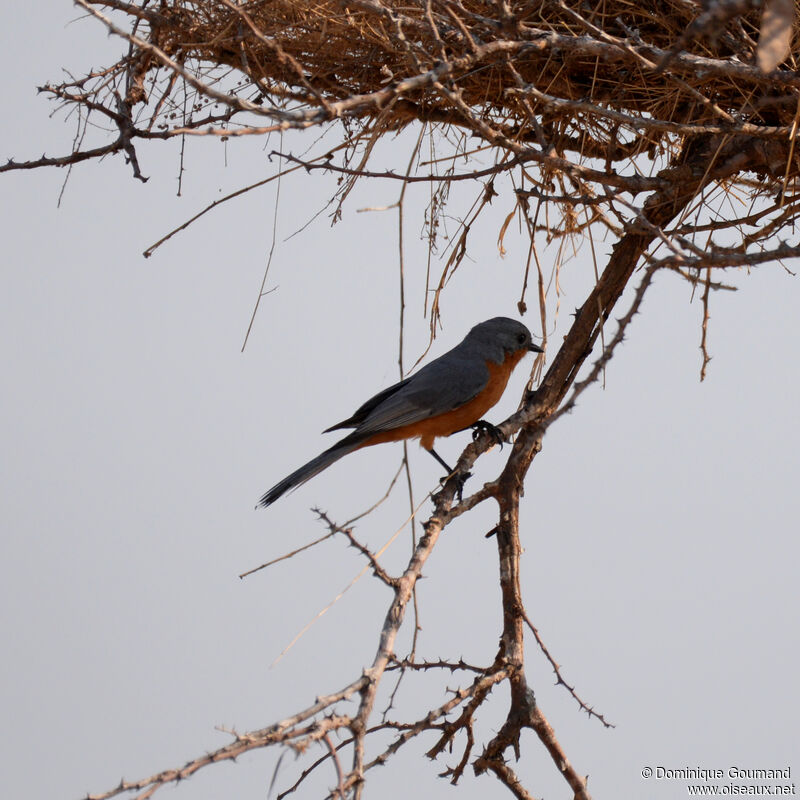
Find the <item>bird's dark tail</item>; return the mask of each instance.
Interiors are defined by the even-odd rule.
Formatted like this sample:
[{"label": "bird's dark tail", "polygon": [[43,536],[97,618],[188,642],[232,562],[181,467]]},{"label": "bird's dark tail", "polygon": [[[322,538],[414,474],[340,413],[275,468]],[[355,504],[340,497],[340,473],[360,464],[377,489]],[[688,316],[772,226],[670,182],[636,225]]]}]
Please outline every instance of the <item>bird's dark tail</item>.
[{"label": "bird's dark tail", "polygon": [[349,435],[289,475],[274,486],[261,497],[256,507],[267,507],[288,491],[301,485],[327,468],[344,456],[359,448],[368,437],[354,432]]}]

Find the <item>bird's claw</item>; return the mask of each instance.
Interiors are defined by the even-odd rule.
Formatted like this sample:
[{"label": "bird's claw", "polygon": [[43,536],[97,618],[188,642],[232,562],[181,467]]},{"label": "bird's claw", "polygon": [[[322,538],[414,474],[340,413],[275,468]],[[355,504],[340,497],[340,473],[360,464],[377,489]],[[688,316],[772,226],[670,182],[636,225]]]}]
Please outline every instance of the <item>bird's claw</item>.
[{"label": "bird's claw", "polygon": [[455,478],[456,482],[456,492],[459,504],[463,498],[463,491],[466,481],[471,477],[472,473],[469,472],[465,473],[452,473],[440,479],[440,483],[443,487],[451,478]]},{"label": "bird's claw", "polygon": [[480,435],[483,432],[489,433],[496,443],[500,445],[501,450],[505,442],[505,438],[499,428],[485,420],[479,420],[471,426],[473,433],[473,440],[476,440]]}]

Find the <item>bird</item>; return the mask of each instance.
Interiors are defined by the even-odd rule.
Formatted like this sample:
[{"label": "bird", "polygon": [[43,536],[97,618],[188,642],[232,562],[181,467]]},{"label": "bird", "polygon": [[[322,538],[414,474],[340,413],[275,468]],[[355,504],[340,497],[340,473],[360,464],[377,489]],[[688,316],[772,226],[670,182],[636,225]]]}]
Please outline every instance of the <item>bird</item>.
[{"label": "bird", "polygon": [[414,438],[451,474],[452,470],[433,448],[434,440],[471,427],[487,429],[499,436],[498,429],[480,418],[502,397],[512,371],[528,352],[542,353],[542,349],[533,342],[531,333],[523,323],[507,317],[495,317],[474,326],[459,344],[406,378],[380,392],[365,402],[348,418],[328,428],[324,432],[353,428],[352,432],[270,488],[259,500],[257,507],[268,507],[287,492],[303,484],[346,455],[366,446]]}]

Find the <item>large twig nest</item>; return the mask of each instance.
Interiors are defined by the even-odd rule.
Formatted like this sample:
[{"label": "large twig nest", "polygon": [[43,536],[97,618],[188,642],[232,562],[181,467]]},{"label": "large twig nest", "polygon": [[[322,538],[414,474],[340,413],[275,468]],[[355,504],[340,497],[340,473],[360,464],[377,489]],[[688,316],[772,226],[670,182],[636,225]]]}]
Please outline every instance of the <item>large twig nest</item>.
[{"label": "large twig nest", "polygon": [[754,2],[707,2],[705,8],[686,0],[497,3],[436,0],[399,3],[374,0],[255,0],[243,3],[182,1],[142,10],[138,35],[157,49],[138,51],[139,81],[129,86],[128,99],[134,105],[147,97],[147,74],[159,65],[159,51],[199,72],[224,65],[247,75],[251,99],[282,109],[298,105],[339,113],[332,105],[357,95],[365,99],[356,112],[400,125],[412,118],[464,122],[459,102],[487,120],[514,128],[518,135],[534,135],[536,117],[548,131],[583,137],[596,145],[617,144],[622,131],[635,132],[642,146],[651,147],[688,128],[762,128],[762,136],[778,135],[773,129],[791,126],[797,109],[796,91],[800,80],[788,70],[768,76],[757,65],[761,11]]}]

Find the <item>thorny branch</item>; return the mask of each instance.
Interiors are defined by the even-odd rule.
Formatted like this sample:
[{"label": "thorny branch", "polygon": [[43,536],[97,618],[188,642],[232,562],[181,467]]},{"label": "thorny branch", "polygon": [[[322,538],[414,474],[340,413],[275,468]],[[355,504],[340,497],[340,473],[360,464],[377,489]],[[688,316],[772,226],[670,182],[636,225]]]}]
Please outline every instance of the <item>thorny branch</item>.
[{"label": "thorny branch", "polygon": [[[759,3],[748,0],[703,3],[606,0],[602,3],[434,0],[320,0],[316,3],[209,0],[164,3],[75,0],[76,5],[124,42],[124,54],[111,66],[39,90],[62,107],[107,122],[100,142],[76,143],[68,154],[4,163],[0,172],[71,165],[121,152],[138,180],[145,180],[136,146],[186,136],[233,138],[291,130],[343,130],[338,145],[309,153],[271,152],[280,162],[274,173],[210,205],[148,249],[146,255],[218,204],[287,174],[320,171],[342,180],[332,201],[335,221],[355,181],[368,178],[431,185],[425,224],[432,255],[437,248],[450,186],[475,180],[474,202],[441,254],[445,266],[430,290],[432,336],[437,326],[441,291],[468,254],[472,236],[495,197],[509,198],[511,208],[498,238],[500,248],[513,219],[529,237],[528,261],[535,260],[542,333],[547,335],[548,291],[536,241],[559,243],[552,279],[557,297],[565,243],[590,235],[596,223],[613,238],[609,256],[536,389],[525,393],[518,411],[499,427],[514,442],[500,476],[456,502],[460,480],[494,441],[486,432],[464,449],[454,474],[437,494],[405,569],[394,576],[356,535],[352,520],[341,526],[319,511],[329,537],[347,540],[391,594],[371,661],[359,677],[283,720],[247,733],[232,733],[232,742],[175,768],[117,786],[88,800],[135,794],[144,799],[210,765],[273,745],[320,754],[279,797],[293,793],[324,763],[336,768],[330,796],[361,798],[368,773],[418,736],[431,736],[430,759],[456,749],[458,759],[442,773],[456,783],[470,764],[476,774],[490,772],[517,798],[533,797],[509,764],[507,750],[520,759],[522,730],[532,730],[577,799],[588,800],[586,780],[570,762],[536,700],[526,669],[523,637],[529,627],[562,684],[589,715],[609,724],[568,685],[525,610],[520,571],[520,496],[548,427],[575,409],[578,399],[600,378],[628,331],[659,271],[678,274],[702,290],[702,374],[706,374],[710,292],[734,287],[711,279],[715,269],[747,268],[800,256],[800,245],[788,241],[800,216],[799,159],[795,144],[800,118],[800,80],[795,53],[769,71],[758,41]],[[441,534],[453,520],[490,499],[498,505],[495,527],[503,617],[497,652],[489,665],[398,656],[397,639],[418,580]],[[448,697],[416,718],[375,721],[375,701],[387,671],[419,677],[439,672],[459,681]],[[424,126],[432,157],[420,163],[421,130],[406,169],[380,162],[380,142],[412,124]],[[510,703],[504,722],[488,742],[480,741],[478,719],[496,686],[509,687]],[[628,290],[630,301],[612,336],[603,330]],[[378,734],[393,737],[371,753]],[[635,290],[630,285],[637,268],[644,272]],[[602,350],[584,371],[599,338]]]}]

